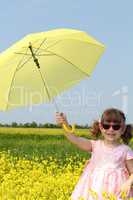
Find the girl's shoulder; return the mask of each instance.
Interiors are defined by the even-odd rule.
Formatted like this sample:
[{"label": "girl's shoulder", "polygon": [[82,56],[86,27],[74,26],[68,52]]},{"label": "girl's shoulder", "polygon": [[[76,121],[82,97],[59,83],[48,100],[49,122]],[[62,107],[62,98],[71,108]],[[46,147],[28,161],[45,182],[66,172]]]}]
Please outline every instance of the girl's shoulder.
[{"label": "girl's shoulder", "polygon": [[125,157],[127,161],[128,160],[133,159],[133,149],[129,146],[125,144],[123,144],[123,148],[125,153]]},{"label": "girl's shoulder", "polygon": [[93,146],[94,146],[101,143],[101,140],[100,139],[96,140],[92,139],[90,141],[92,145]]},{"label": "girl's shoulder", "polygon": [[122,143],[122,148],[126,151],[133,151],[133,150],[129,145],[123,144]]},{"label": "girl's shoulder", "polygon": [[90,141],[92,146],[92,152],[95,148],[99,148],[101,146],[102,142],[102,140],[101,139],[95,140],[91,139]]}]

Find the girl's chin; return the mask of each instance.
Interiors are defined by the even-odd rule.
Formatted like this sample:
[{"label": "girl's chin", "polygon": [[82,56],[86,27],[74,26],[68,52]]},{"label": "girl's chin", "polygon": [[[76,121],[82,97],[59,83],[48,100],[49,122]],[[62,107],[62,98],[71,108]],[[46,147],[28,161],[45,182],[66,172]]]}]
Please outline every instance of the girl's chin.
[{"label": "girl's chin", "polygon": [[113,135],[106,135],[106,137],[105,135],[106,139],[112,140],[116,140],[115,136]]}]

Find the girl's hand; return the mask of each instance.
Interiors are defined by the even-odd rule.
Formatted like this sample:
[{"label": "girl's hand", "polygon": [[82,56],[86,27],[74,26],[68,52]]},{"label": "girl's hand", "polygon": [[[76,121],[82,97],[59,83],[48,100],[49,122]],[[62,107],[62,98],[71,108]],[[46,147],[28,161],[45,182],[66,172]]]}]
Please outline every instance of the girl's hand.
[{"label": "girl's hand", "polygon": [[56,112],[56,123],[60,125],[66,124],[67,126],[68,124],[67,119],[65,114],[63,113]]},{"label": "girl's hand", "polygon": [[58,113],[57,111],[56,116],[56,120],[57,124],[61,125],[65,131],[65,132],[70,133],[74,133],[75,131],[75,125],[72,125],[72,127],[70,127],[67,121],[66,115],[63,113]]},{"label": "girl's hand", "polygon": [[121,194],[126,194],[126,197],[128,195],[130,191],[132,186],[131,182],[127,180],[121,187],[120,192],[121,197],[123,195]]}]

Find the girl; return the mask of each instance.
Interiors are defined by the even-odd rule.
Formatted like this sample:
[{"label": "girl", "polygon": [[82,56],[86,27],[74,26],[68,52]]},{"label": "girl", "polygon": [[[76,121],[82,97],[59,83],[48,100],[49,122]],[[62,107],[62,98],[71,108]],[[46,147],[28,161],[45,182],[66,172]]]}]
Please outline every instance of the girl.
[{"label": "girl", "polygon": [[[126,125],[126,120],[125,116],[123,112],[119,110],[114,108],[109,109],[105,110],[101,117],[100,121],[95,121],[91,129],[91,133],[96,136],[101,136],[102,139],[94,140],[89,140],[85,138],[79,137],[73,134],[69,129],[65,131],[65,135],[69,141],[77,146],[84,151],[91,152],[91,158],[85,167],[83,172],[79,179],[79,180],[71,196],[71,200],[80,200],[81,197],[85,200],[91,200],[96,199],[92,197],[90,190],[91,191],[95,191],[98,196],[98,200],[103,200],[103,192],[110,194],[114,194],[117,198],[117,200],[122,200],[122,193],[126,193],[128,199],[133,196],[133,192],[132,188],[133,182],[133,150],[127,145],[132,137],[131,129],[132,131],[131,125]],[[69,126],[66,118],[63,113],[56,113],[56,119],[57,123],[61,125]]]}]

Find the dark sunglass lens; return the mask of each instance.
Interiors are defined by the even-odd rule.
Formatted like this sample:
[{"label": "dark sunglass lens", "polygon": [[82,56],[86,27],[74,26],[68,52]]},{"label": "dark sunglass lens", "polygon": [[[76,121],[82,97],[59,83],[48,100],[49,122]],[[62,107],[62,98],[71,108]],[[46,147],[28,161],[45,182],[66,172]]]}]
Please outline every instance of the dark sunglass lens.
[{"label": "dark sunglass lens", "polygon": [[112,126],[114,130],[118,130],[122,127],[119,125],[114,125]]},{"label": "dark sunglass lens", "polygon": [[105,129],[109,129],[110,127],[110,125],[108,124],[102,124],[103,128]]}]

